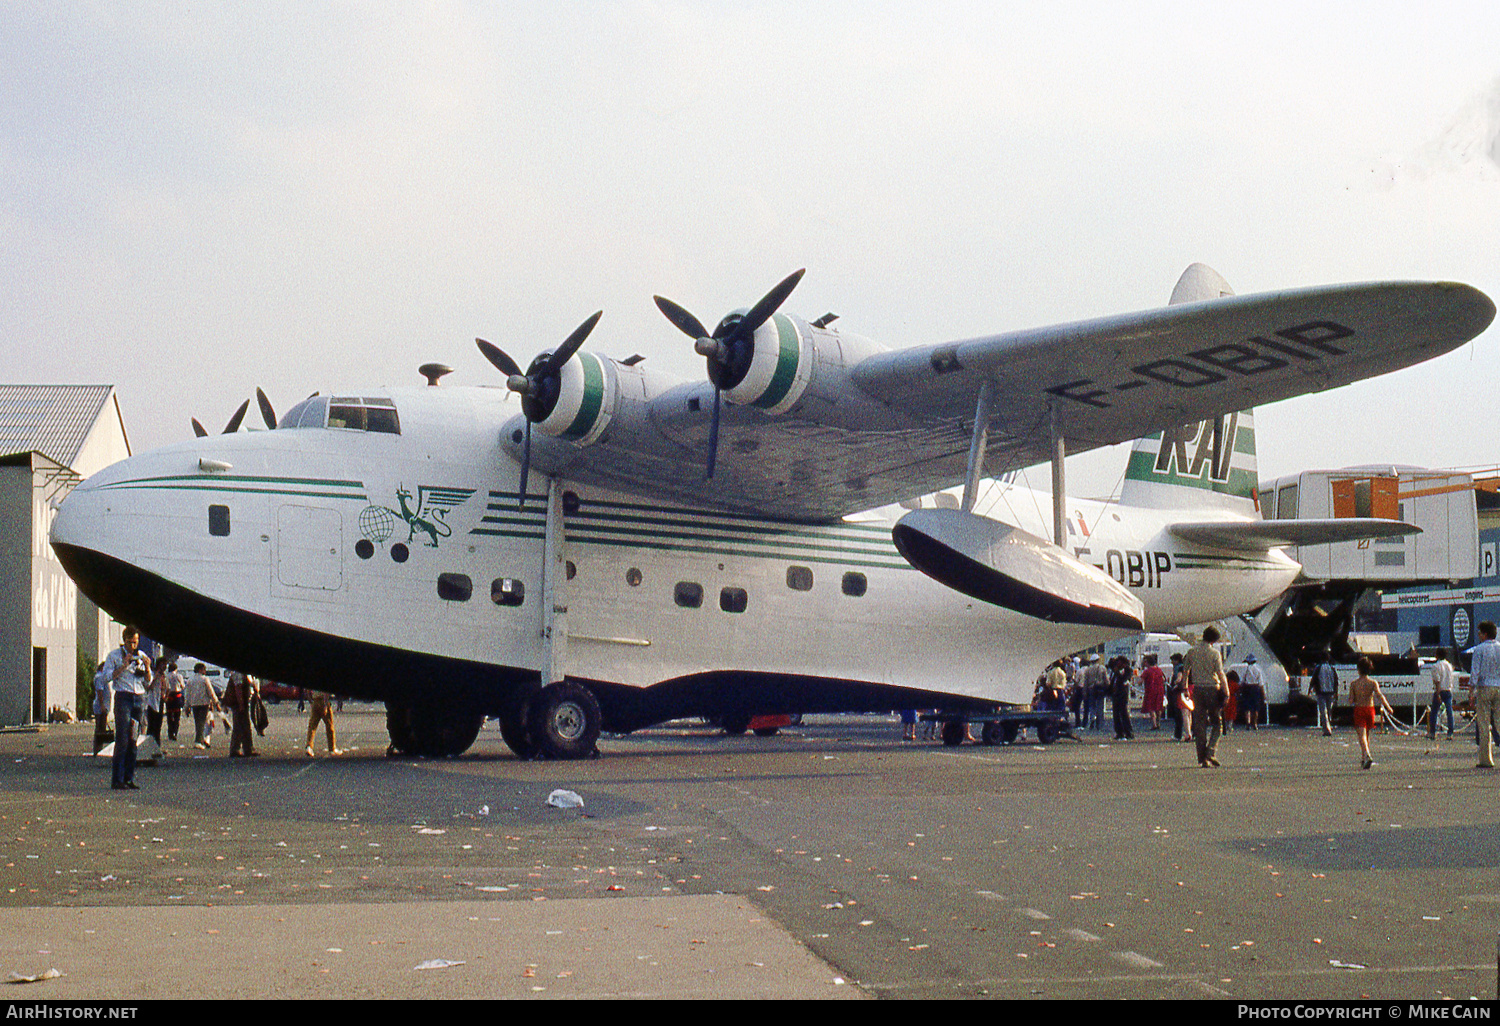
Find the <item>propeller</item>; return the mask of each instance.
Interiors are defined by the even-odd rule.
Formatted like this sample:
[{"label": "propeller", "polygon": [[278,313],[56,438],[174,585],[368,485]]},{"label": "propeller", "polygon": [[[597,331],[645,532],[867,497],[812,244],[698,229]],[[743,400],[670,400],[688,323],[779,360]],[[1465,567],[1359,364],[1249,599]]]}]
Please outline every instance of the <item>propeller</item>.
[{"label": "propeller", "polygon": [[[248,409],[249,400],[245,400],[236,411],[227,424],[223,432],[225,435],[237,431]],[[191,423],[196,437],[202,438],[208,436],[208,432],[196,418],[192,418]]]},{"label": "propeller", "polygon": [[603,315],[600,310],[588,318],[556,349],[539,354],[524,373],[511,357],[494,345],[482,339],[475,339],[480,351],[507,379],[507,387],[521,397],[521,405],[526,424],[519,492],[518,509],[524,508],[529,471],[532,424],[546,419],[553,411],[561,392],[561,370],[582,345]]},{"label": "propeller", "polygon": [[[263,419],[268,429],[275,429],[277,422],[274,408],[262,389],[256,388],[256,397]],[[248,398],[239,407],[226,425],[222,433],[229,434],[238,431],[249,408]],[[199,438],[207,437],[209,433],[197,418],[191,418],[191,423],[195,436]]]},{"label": "propeller", "polygon": [[256,393],[256,398],[265,424],[268,429],[276,429],[277,419],[273,406],[262,389],[257,386]]},{"label": "propeller", "polygon": [[679,305],[661,296],[654,297],[656,305],[673,325],[694,340],[695,351],[706,359],[708,378],[715,388],[709,438],[706,477],[711,480],[715,471],[721,412],[722,393],[737,386],[748,372],[754,355],[754,334],[776,311],[789,296],[805,273],[804,268],[788,276],[746,312],[730,312],[711,334],[695,316]]}]

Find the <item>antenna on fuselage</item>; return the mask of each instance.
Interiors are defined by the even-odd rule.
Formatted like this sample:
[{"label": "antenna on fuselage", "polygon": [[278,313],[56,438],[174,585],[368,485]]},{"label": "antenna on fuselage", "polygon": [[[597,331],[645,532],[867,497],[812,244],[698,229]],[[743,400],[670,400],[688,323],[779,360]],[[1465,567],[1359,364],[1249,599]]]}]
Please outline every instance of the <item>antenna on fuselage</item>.
[{"label": "antenna on fuselage", "polygon": [[419,367],[419,373],[427,379],[427,384],[432,387],[438,387],[441,378],[453,372],[453,368],[437,363],[427,363]]}]

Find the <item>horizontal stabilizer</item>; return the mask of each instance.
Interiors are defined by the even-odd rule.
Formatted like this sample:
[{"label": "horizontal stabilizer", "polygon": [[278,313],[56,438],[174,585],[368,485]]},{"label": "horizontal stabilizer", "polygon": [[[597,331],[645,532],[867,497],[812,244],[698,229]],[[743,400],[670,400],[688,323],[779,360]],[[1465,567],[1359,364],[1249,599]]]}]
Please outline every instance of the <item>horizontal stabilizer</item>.
[{"label": "horizontal stabilizer", "polygon": [[1184,522],[1170,525],[1167,530],[1174,536],[1189,542],[1223,548],[1258,551],[1285,546],[1300,546],[1399,537],[1419,533],[1423,530],[1414,524],[1378,518],[1338,518],[1334,519],[1288,519],[1284,520]]},{"label": "horizontal stabilizer", "polygon": [[893,527],[894,544],[912,566],[950,588],[974,598],[1044,620],[1137,631],[1143,629],[1143,607],[1140,600],[1104,572],[1077,559],[1051,543],[1012,526],[959,510],[934,509],[909,512]]}]

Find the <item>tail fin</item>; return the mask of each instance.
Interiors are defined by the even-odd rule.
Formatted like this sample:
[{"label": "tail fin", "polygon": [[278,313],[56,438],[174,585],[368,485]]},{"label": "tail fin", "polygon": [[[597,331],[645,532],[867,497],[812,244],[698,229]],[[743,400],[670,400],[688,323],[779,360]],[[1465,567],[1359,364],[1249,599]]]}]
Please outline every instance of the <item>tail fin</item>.
[{"label": "tail fin", "polygon": [[[1254,516],[1256,509],[1257,472],[1252,411],[1246,411],[1215,420],[1179,426],[1138,440],[1131,451],[1120,499],[1120,503],[1155,508],[1197,507],[1223,509]],[[1172,291],[1170,305],[1216,299],[1235,294],[1220,274],[1198,262],[1187,268]]]},{"label": "tail fin", "polygon": [[1160,508],[1217,508],[1253,516],[1256,512],[1257,471],[1252,410],[1225,417],[1166,430],[1136,441],[1131,453],[1120,497],[1121,504]]}]

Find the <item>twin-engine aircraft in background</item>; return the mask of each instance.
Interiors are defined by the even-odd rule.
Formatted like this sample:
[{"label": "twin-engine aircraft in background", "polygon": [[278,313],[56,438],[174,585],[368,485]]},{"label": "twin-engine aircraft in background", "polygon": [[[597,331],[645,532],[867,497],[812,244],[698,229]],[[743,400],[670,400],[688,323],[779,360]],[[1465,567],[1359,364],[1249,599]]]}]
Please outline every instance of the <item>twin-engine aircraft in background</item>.
[{"label": "twin-engine aircraft in background", "polygon": [[[52,543],[79,587],[109,613],[173,647],[268,678],[387,703],[394,745],[414,754],[461,754],[490,715],[518,755],[590,756],[600,731],[623,732],[689,714],[743,720],[756,713],[940,708],[968,714],[1026,701],[1045,663],[1122,633],[1202,622],[1256,608],[1287,588],[1299,569],[1277,546],[1411,530],[1386,521],[1263,523],[1254,510],[1253,406],[1390,372],[1455,348],[1490,325],[1496,308],[1475,288],[1453,283],[1358,284],[1237,297],[1215,272],[1194,264],[1163,309],[901,350],[779,312],[802,272],[709,332],[690,312],[663,298],[657,304],[707,361],[707,381],[689,382],[581,349],[598,315],[524,369],[496,346],[480,346],[506,379],[491,386],[438,386],[447,367],[424,366],[429,386],[320,393],[287,411],[273,431],[209,435],[130,458],[82,482],[60,507]],[[1156,434],[1136,448],[1122,501],[1099,506],[1066,500],[1064,454]],[[1009,470],[1051,461],[1053,494],[1039,497],[992,481]]]}]

